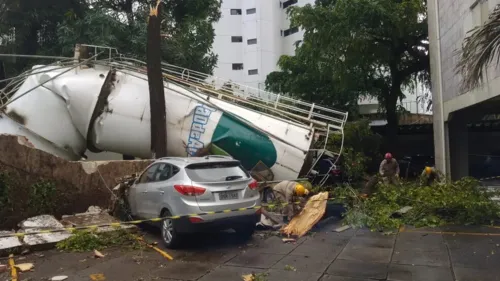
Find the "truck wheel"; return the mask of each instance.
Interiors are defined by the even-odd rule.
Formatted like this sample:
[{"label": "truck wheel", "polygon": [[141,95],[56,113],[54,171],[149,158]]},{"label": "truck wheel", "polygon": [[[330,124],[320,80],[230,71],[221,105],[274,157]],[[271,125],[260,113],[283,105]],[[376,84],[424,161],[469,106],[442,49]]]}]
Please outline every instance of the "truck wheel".
[{"label": "truck wheel", "polygon": [[[170,219],[166,219],[161,222],[161,234],[163,242],[167,248],[173,249],[174,248],[178,247],[180,243],[180,239],[179,235],[175,229],[174,222],[174,220]],[[168,217],[173,215],[167,210],[166,210],[162,212],[161,217]]]},{"label": "truck wheel", "polygon": [[253,235],[255,230],[255,224],[250,224],[246,225],[242,225],[234,228],[235,231],[240,238],[246,240],[250,239]]}]

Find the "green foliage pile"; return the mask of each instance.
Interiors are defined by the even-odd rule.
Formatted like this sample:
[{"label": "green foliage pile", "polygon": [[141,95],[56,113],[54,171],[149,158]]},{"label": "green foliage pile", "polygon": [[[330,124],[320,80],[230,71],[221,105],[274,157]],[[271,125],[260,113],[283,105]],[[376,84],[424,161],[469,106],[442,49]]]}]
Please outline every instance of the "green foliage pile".
[{"label": "green foliage pile", "polygon": [[[365,226],[375,230],[393,230],[403,225],[412,225],[418,227],[434,227],[447,224],[491,224],[500,217],[500,205],[490,199],[497,194],[486,190],[476,179],[466,178],[454,182],[449,181],[429,186],[422,186],[418,183],[406,182],[399,185],[387,185],[379,184],[375,193],[366,199],[357,199],[351,202],[346,213],[346,223],[358,227]],[[410,211],[399,216],[393,215],[396,211],[406,206],[414,207]]]},{"label": "green foliage pile", "polygon": [[[358,181],[364,178],[364,176],[368,169],[368,167],[374,166],[374,162],[380,161],[380,147],[382,139],[380,135],[373,133],[369,125],[369,120],[361,120],[347,123],[344,129],[344,144],[342,152],[342,157],[341,166],[351,181]],[[328,149],[332,151],[339,151],[342,143],[342,135],[331,134]]]},{"label": "green foliage pile", "polygon": [[111,247],[115,247],[122,246],[134,248],[139,248],[143,247],[133,234],[128,231],[122,229],[118,229],[113,231],[108,232],[80,231],[76,232],[69,238],[60,242],[56,245],[57,249],[72,252],[83,252],[95,250],[102,250]]}]

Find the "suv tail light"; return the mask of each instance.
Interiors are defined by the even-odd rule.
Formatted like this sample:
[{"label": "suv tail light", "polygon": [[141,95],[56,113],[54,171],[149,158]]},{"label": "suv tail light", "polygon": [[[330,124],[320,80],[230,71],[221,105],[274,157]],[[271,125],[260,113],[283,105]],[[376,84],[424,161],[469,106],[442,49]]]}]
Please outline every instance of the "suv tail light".
[{"label": "suv tail light", "polygon": [[187,196],[195,196],[204,194],[206,190],[205,188],[187,185],[174,185],[175,190],[181,194]]},{"label": "suv tail light", "polygon": [[252,190],[256,190],[259,186],[257,181],[256,180],[252,180],[252,182],[247,186]]}]

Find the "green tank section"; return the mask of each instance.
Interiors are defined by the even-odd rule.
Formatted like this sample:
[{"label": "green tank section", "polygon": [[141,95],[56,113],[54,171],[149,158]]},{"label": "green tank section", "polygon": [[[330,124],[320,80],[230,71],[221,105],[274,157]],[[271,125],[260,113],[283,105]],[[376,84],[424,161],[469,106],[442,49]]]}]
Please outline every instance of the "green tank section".
[{"label": "green tank section", "polygon": [[224,113],[221,117],[219,121],[212,137],[211,143],[241,162],[245,169],[250,170],[261,160],[269,169],[276,163],[277,157],[277,152],[273,143],[267,135],[248,125],[234,117]]}]

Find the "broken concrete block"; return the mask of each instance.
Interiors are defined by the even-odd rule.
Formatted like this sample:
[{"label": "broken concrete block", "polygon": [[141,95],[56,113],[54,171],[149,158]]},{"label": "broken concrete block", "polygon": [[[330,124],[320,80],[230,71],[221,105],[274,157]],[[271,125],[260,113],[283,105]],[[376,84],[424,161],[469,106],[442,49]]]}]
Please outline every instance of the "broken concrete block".
[{"label": "broken concrete block", "polygon": [[5,265],[0,264],[0,273],[3,273],[8,271],[8,267],[9,266]]},{"label": "broken concrete block", "polygon": [[45,229],[52,229],[63,228],[63,225],[54,217],[50,215],[39,215],[41,216],[37,216],[29,218],[19,223],[19,227],[22,229],[34,228]]},{"label": "broken concrete block", "polygon": [[98,214],[103,212],[103,211],[100,207],[96,206],[90,206],[86,212],[88,214]]},{"label": "broken concrete block", "polygon": [[[32,217],[20,223],[19,225],[21,229],[20,232],[29,233],[37,232],[47,230],[63,230],[63,225],[59,221],[52,216],[48,215],[42,215],[40,216]],[[40,234],[26,235],[22,238],[24,243],[30,246],[50,244],[59,242],[68,238],[72,235],[67,232],[60,232],[48,233]]]},{"label": "broken concrete block", "polygon": [[[5,238],[0,238],[0,251],[17,248],[18,247],[22,246],[22,244],[19,239],[18,237],[3,237]],[[11,231],[0,231],[0,236],[4,235],[8,235],[15,234],[15,232]]]},{"label": "broken concrete block", "polygon": [[[117,219],[110,215],[106,213],[80,213],[82,214],[68,215],[63,216],[61,222],[67,227],[79,227],[91,225],[101,225],[105,224],[120,223]],[[110,226],[106,227],[99,227],[96,232],[107,232],[116,230],[116,227]],[[137,227],[134,225],[120,225],[119,228],[126,229],[134,229]]]},{"label": "broken concrete block", "polygon": [[[23,241],[26,245],[30,246],[41,245],[51,244],[59,242],[69,238],[71,235],[70,233],[63,231],[65,232],[60,232],[48,233],[40,234],[26,235],[23,237]],[[46,229],[38,229],[34,228],[32,229],[26,229],[24,232],[26,233],[42,231]]]}]

